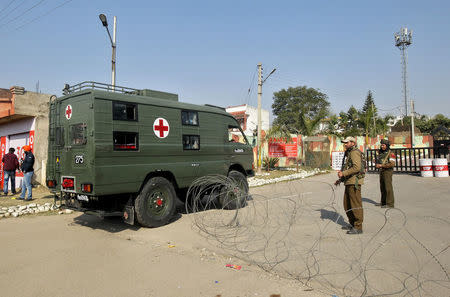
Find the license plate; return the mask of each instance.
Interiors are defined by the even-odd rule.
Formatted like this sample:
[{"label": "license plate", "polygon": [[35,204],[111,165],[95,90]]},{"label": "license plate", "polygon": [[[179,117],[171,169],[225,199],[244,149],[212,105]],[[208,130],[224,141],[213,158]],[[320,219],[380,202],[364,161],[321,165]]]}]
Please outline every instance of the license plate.
[{"label": "license plate", "polygon": [[86,195],[77,195],[77,199],[81,201],[85,201],[88,202],[89,200],[88,196]]}]

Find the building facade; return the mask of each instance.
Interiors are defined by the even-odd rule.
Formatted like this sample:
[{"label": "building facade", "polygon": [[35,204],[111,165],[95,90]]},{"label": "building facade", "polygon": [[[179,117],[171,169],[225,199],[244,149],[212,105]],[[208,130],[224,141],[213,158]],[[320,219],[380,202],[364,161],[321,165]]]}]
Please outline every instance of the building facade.
[{"label": "building facade", "polygon": [[[29,144],[35,157],[33,184],[45,184],[45,176],[48,146],[48,110],[50,95],[26,91],[23,87],[14,86],[9,89],[0,89],[0,130],[1,158],[8,152],[9,148],[15,148],[15,153],[21,161],[24,155],[23,146]],[[21,188],[23,174],[20,172],[16,172],[16,187]],[[1,162],[0,185],[3,189],[4,178],[3,163]]]},{"label": "building facade", "polygon": [[[239,123],[245,135],[250,137],[254,135],[254,131],[257,130],[258,116],[258,112],[257,108],[245,104],[243,105],[226,107],[226,111],[234,116]],[[261,112],[261,124],[262,122],[261,129],[266,132],[269,128],[270,122],[269,111],[262,109]]]}]

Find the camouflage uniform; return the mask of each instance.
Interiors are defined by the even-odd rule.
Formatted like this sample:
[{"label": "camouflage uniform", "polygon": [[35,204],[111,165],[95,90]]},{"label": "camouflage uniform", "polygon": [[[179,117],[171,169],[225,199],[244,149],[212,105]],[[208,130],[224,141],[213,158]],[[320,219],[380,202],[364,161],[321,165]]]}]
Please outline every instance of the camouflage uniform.
[{"label": "camouflage uniform", "polygon": [[[377,158],[376,163],[382,166],[379,170],[380,174],[380,182],[381,202],[381,206],[394,207],[394,195],[392,183],[393,168],[395,165],[395,155],[391,152],[389,148],[385,150],[380,149]],[[382,144],[389,146],[389,142],[386,140],[382,140]]]},{"label": "camouflage uniform", "polygon": [[364,178],[361,174],[362,163],[361,151],[354,146],[345,151],[345,162],[342,173],[345,186],[344,201],[344,207],[350,224],[357,230],[362,230],[363,218],[363,213],[361,191],[361,187],[364,183]]}]

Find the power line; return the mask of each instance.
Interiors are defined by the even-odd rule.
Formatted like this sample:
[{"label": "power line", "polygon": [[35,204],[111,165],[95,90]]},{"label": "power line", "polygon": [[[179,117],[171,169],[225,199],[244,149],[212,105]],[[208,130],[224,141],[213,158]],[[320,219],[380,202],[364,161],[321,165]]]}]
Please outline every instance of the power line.
[{"label": "power line", "polygon": [[46,0],[40,0],[39,2],[26,10],[22,13],[18,15],[14,18],[13,18],[7,22],[3,24],[0,25],[0,29],[1,28],[6,25],[14,21],[23,16],[33,9],[38,6]]},{"label": "power line", "polygon": [[28,0],[24,0],[21,2],[10,11],[11,14],[13,12],[22,5],[24,4],[22,3],[24,3]]},{"label": "power line", "polygon": [[0,12],[0,14],[8,8],[15,0],[11,0]]},{"label": "power line", "polygon": [[255,71],[253,72],[253,76],[251,80],[250,85],[248,89],[246,97],[244,101],[247,104],[249,104],[250,100],[250,97],[254,87],[254,83],[257,71],[257,67],[255,67]]},{"label": "power line", "polygon": [[37,20],[41,18],[46,16],[54,11],[59,8],[67,4],[73,0],[68,0],[63,3],[51,9],[45,13],[20,26],[14,29],[14,31],[16,31],[31,23],[32,23]]}]

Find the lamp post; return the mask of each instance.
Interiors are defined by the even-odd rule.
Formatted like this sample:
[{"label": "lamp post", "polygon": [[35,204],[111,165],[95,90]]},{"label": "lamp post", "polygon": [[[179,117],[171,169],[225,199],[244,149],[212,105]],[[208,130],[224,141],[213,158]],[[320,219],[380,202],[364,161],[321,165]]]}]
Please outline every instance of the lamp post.
[{"label": "lamp post", "polygon": [[111,81],[113,91],[115,90],[116,76],[116,28],[117,20],[116,16],[114,16],[113,29],[113,37],[112,39],[109,30],[106,16],[103,14],[99,14],[99,19],[101,20],[102,24],[106,29],[111,42],[112,50],[112,83]]}]

